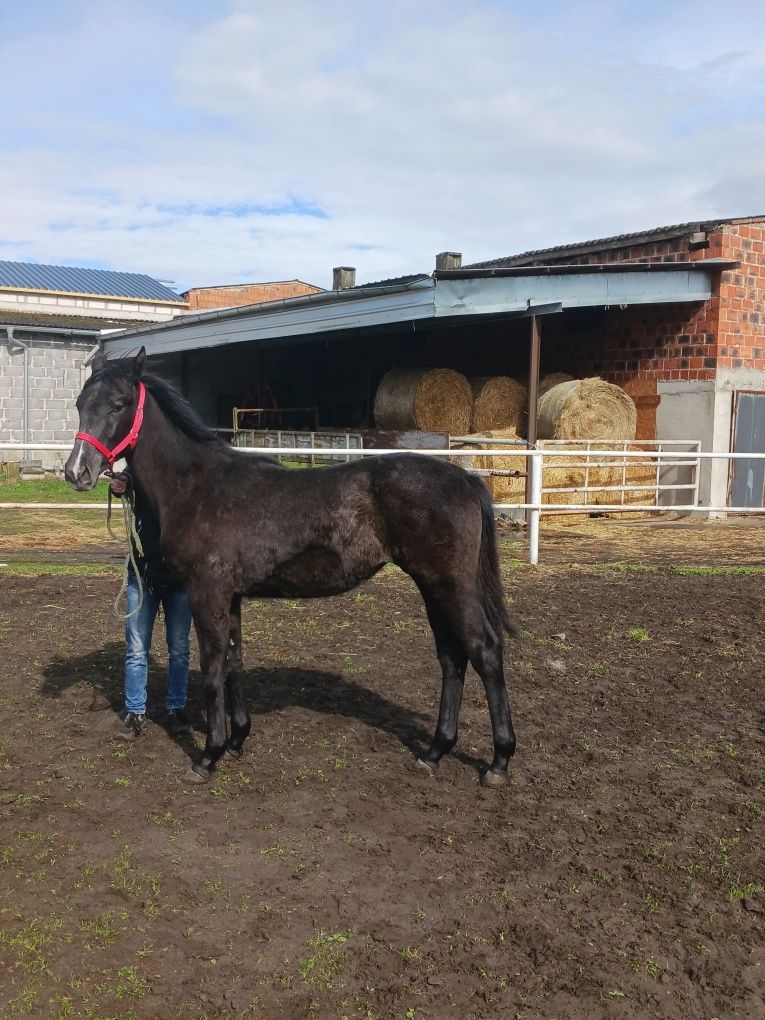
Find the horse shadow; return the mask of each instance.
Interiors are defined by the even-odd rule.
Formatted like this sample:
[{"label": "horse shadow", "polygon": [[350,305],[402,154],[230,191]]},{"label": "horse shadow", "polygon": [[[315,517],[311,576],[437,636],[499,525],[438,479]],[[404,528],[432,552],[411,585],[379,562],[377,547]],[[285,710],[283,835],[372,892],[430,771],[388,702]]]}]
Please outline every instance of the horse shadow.
[{"label": "horse shadow", "polygon": [[[275,713],[287,713],[297,708],[326,716],[339,716],[355,720],[372,729],[390,734],[413,754],[419,754],[428,746],[430,738],[429,726],[435,723],[432,714],[403,706],[340,674],[311,669],[276,666],[245,670],[240,675],[240,683],[255,724],[258,718]],[[90,687],[93,694],[91,709],[120,711],[123,705],[124,642],[113,642],[81,655],[56,655],[44,667],[40,692],[46,698],[57,700],[69,689],[83,684]],[[150,655],[147,689],[150,719],[159,721],[164,713],[165,664]],[[188,713],[193,729],[202,732],[206,731],[201,675],[192,669],[189,678]],[[176,733],[173,737],[183,750],[193,756],[195,749],[192,736]],[[453,755],[464,763],[477,767],[483,764],[477,759],[456,750]]]}]

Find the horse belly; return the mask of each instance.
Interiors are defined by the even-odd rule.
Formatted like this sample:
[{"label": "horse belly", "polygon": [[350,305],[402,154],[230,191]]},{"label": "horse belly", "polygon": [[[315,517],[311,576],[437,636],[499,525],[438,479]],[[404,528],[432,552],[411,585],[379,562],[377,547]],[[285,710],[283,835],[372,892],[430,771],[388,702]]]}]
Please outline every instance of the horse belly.
[{"label": "horse belly", "polygon": [[247,594],[253,596],[288,597],[320,597],[341,594],[353,588],[375,572],[379,567],[346,562],[334,550],[323,548],[311,548],[290,559],[280,563],[264,578],[250,587]]}]

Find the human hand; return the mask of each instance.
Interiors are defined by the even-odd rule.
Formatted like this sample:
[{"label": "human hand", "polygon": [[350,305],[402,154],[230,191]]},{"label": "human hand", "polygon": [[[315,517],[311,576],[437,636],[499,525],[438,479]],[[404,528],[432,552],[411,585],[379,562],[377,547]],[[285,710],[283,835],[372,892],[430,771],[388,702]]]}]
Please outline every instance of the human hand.
[{"label": "human hand", "polygon": [[114,495],[121,496],[126,492],[128,485],[127,479],[124,477],[116,476],[110,479],[110,489]]}]

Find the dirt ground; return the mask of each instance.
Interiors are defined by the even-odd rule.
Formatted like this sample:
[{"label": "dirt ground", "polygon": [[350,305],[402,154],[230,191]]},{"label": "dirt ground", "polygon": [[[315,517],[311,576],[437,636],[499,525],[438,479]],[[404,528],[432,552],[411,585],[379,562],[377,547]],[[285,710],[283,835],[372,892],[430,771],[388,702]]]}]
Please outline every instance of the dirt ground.
[{"label": "dirt ground", "polygon": [[[506,591],[524,636],[507,644],[506,665],[519,743],[507,789],[482,791],[477,772],[490,760],[490,727],[480,681],[468,673],[458,748],[432,779],[414,765],[414,753],[429,739],[437,713],[440,677],[422,607],[411,581],[389,568],[353,594],[327,601],[250,602],[245,610],[246,690],[255,722],[242,762],[225,761],[208,788],[183,783],[190,756],[204,741],[197,662],[191,680],[192,738],[175,742],[160,726],[165,659],[156,640],[147,729],[132,746],[110,740],[121,697],[122,636],[111,609],[119,577],[0,573],[0,708],[0,1017],[84,1017],[92,1020],[240,1018],[521,1018],[535,1020],[610,1018],[755,1018],[765,1016],[765,862],[762,851],[765,572],[745,572],[764,563],[763,530],[739,524],[692,531],[679,522],[636,522],[616,530],[585,522],[544,531],[539,570],[520,565],[521,538],[509,531],[502,537]],[[0,560],[15,563],[36,557],[9,542]]]}]

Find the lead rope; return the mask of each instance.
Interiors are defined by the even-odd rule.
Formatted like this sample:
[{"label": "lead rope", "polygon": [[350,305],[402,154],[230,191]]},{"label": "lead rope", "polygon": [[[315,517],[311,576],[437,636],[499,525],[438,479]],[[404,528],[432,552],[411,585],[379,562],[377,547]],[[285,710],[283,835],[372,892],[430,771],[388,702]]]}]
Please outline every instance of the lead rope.
[{"label": "lead rope", "polygon": [[[125,534],[128,540],[128,553],[123,566],[121,587],[116,597],[113,608],[116,619],[121,620],[126,620],[138,614],[142,606],[144,596],[141,575],[136,562],[134,549],[138,552],[139,556],[144,556],[141,542],[135,526],[134,502],[132,495],[132,488],[129,484],[127,489],[121,497]],[[127,590],[129,565],[132,565],[138,584],[138,604],[132,612],[123,615],[120,608],[120,601]],[[109,486],[108,497],[107,520],[107,529],[112,538],[121,542],[121,536],[115,534],[111,527],[112,505],[112,490]]]}]

